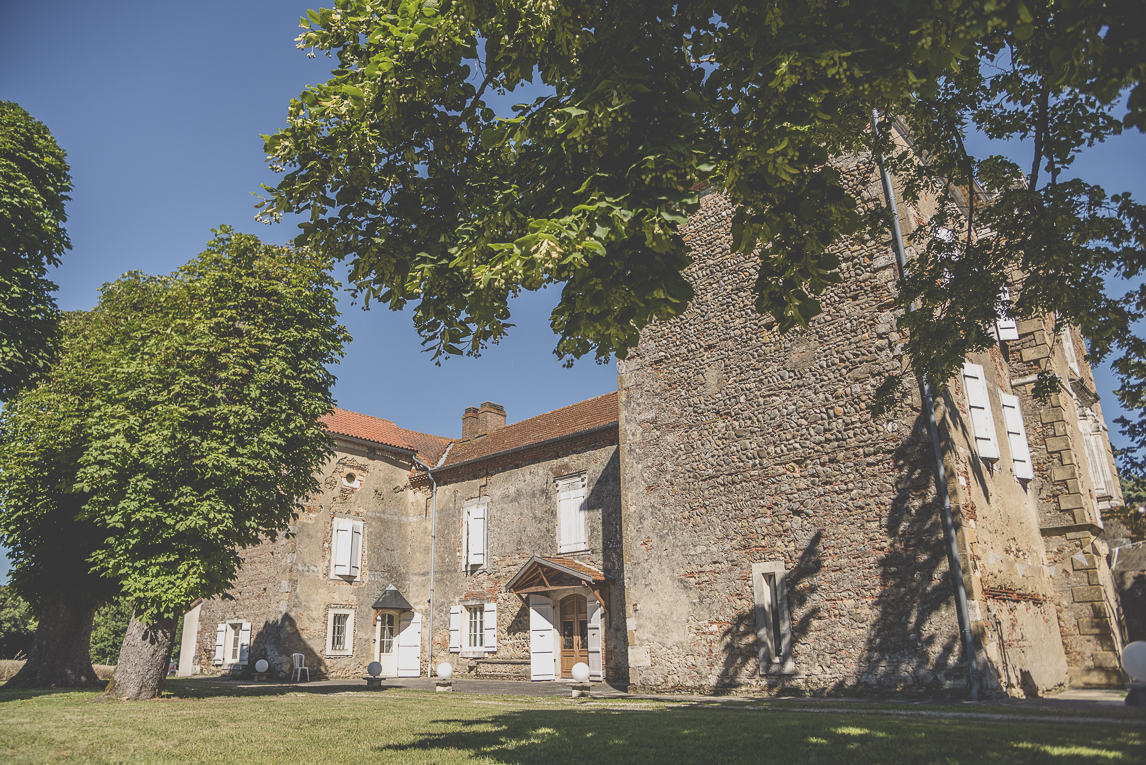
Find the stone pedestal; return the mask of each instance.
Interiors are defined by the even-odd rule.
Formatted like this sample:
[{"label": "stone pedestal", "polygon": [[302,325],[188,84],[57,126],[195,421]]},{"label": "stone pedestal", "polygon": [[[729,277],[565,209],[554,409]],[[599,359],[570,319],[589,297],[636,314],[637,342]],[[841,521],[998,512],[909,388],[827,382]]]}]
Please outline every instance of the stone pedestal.
[{"label": "stone pedestal", "polygon": [[382,685],[383,678],[379,677],[369,676],[365,676],[366,683],[368,689],[380,689]]},{"label": "stone pedestal", "polygon": [[257,672],[253,674],[253,682],[267,682],[270,673],[259,673]]},{"label": "stone pedestal", "polygon": [[452,680],[446,680],[438,678],[433,680],[436,692],[452,692]]},{"label": "stone pedestal", "polygon": [[591,689],[591,683],[573,683],[571,686],[571,698],[586,698],[591,697],[590,691]]},{"label": "stone pedestal", "polygon": [[1125,704],[1134,707],[1140,707],[1146,704],[1146,683],[1130,682],[1125,683],[1128,693],[1125,699]]}]

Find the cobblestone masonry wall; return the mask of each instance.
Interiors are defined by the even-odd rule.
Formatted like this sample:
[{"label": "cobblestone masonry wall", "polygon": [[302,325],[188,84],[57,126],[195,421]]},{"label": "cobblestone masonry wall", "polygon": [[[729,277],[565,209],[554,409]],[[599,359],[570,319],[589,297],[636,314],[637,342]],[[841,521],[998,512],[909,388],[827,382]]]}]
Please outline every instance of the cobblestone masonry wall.
[{"label": "cobblestone masonry wall", "polygon": [[[529,679],[529,609],[518,597],[505,591],[505,585],[533,555],[549,557],[571,557],[590,564],[621,581],[620,481],[615,429],[610,429],[589,437],[576,437],[548,446],[484,460],[477,465],[445,473],[439,480],[439,511],[437,533],[436,602],[434,620],[435,664],[447,660],[460,675]],[[449,651],[449,615],[451,605],[497,602],[498,624],[497,651],[481,659],[464,658]],[[588,552],[559,556],[557,540],[558,500],[554,478],[582,472],[586,473],[589,546]],[[462,539],[465,501],[488,496],[488,564],[473,574],[462,570]],[[607,680],[624,679],[626,651],[624,622],[602,616],[603,658]],[[623,612],[623,594],[618,586],[610,589],[609,613]]]},{"label": "cobblestone masonry wall", "polygon": [[[751,308],[755,263],[728,251],[730,207],[720,196],[708,195],[686,231],[697,261],[689,272],[698,297],[683,317],[645,329],[640,346],[620,365],[622,493],[631,678],[636,688],[829,692],[859,687],[940,690],[965,684],[941,529],[934,503],[931,446],[917,398],[880,421],[873,421],[867,407],[883,373],[900,370],[903,360],[892,305],[896,269],[890,243],[856,238],[837,247],[844,282],[823,295],[824,312],[805,331],[781,335]],[[1040,498],[1052,485],[1039,433],[1030,439],[1042,472],[1032,487],[1015,480],[1008,453],[994,466],[973,455],[960,379],[954,381],[940,411],[960,544],[986,687],[1014,693],[1046,691],[1066,683],[1066,665],[1040,522]],[[751,563],[782,561],[789,576],[795,676],[758,674]],[[875,168],[866,158],[841,160],[853,192],[867,209],[884,204]],[[988,369],[997,422],[1001,421],[998,393],[1011,391],[1005,346],[974,358]],[[1026,396],[1023,408],[1029,431],[1040,419],[1040,410]]]}]

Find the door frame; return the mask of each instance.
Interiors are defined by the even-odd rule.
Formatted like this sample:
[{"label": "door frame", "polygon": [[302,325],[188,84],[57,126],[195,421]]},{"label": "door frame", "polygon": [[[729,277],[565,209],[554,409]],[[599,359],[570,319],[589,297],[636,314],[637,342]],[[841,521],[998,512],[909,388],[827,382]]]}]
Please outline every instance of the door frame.
[{"label": "door frame", "polygon": [[[377,612],[375,619],[374,656],[373,660],[383,664],[382,677],[397,677],[397,654],[401,612],[387,609]],[[388,656],[394,665],[388,669],[392,670],[387,674],[387,667],[382,663],[381,644],[381,627],[383,615],[391,615],[394,619],[392,643],[392,649]]]}]

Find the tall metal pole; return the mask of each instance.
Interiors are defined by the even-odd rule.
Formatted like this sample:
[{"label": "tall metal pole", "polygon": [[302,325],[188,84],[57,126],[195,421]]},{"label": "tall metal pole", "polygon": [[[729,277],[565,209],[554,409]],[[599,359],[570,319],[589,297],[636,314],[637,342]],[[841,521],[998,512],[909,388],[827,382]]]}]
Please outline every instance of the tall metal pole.
[{"label": "tall metal pole", "polygon": [[[936,466],[936,488],[941,507],[940,512],[946,544],[948,563],[955,595],[958,624],[964,649],[967,656],[971,688],[971,701],[978,701],[980,685],[976,654],[956,533],[954,525],[948,484],[943,461],[941,442],[934,410],[934,395],[929,383],[925,376],[919,382],[923,407],[926,412]],[[892,228],[894,247],[900,278],[906,275],[907,263],[896,199],[891,177],[885,167],[885,159],[882,154],[876,154],[882,183],[892,220]],[[874,138],[878,138],[878,110],[873,110],[871,123]],[[907,309],[913,312],[916,307],[913,302]]]},{"label": "tall metal pole", "polygon": [[434,634],[433,630],[434,608],[434,583],[435,561],[436,523],[436,503],[437,485],[431,468],[415,456],[414,461],[424,469],[432,483],[431,512],[431,532],[429,602],[428,628],[429,638],[427,673],[428,678],[433,678],[433,650]]}]

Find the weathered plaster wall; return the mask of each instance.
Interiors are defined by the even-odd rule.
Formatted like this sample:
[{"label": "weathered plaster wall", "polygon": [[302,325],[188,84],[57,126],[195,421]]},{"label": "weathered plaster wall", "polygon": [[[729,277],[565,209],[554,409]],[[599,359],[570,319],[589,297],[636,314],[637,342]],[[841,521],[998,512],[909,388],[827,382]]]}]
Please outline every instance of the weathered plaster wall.
[{"label": "weathered plaster wall", "polygon": [[[321,492],[306,501],[287,535],[246,552],[240,576],[230,594],[235,600],[214,599],[205,603],[200,620],[199,663],[205,673],[220,671],[212,665],[216,624],[234,617],[252,622],[251,663],[263,657],[282,674],[289,674],[292,652],[304,653],[312,677],[361,677],[374,655],[373,603],[392,582],[417,610],[425,614],[428,599],[429,517],[425,493],[409,488],[409,458],[337,438],[336,454],[320,472]],[[334,517],[360,518],[364,523],[360,577],[353,583],[331,577],[331,538]],[[352,608],[355,613],[351,656],[330,656],[326,653],[328,610],[333,607]],[[359,488],[346,487],[342,477],[351,471],[362,478]]]},{"label": "weathered plaster wall", "polygon": [[[609,614],[623,612],[619,515],[620,478],[615,429],[577,441],[573,439],[531,452],[492,458],[470,468],[447,472],[439,480],[434,629],[434,663],[450,662],[460,674],[529,679],[529,610],[518,597],[505,591],[505,585],[532,556],[570,557],[590,564],[619,580],[610,592]],[[498,603],[498,650],[483,659],[467,659],[449,651],[449,607],[478,601]],[[554,479],[582,472],[586,473],[589,549],[586,553],[558,554],[558,498]],[[481,497],[489,498],[487,565],[475,574],[463,571],[462,545],[465,501]],[[607,679],[624,678],[626,652],[623,622],[602,616],[604,663]]]}]

